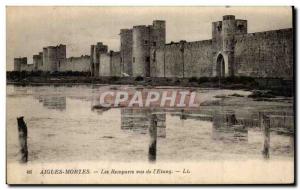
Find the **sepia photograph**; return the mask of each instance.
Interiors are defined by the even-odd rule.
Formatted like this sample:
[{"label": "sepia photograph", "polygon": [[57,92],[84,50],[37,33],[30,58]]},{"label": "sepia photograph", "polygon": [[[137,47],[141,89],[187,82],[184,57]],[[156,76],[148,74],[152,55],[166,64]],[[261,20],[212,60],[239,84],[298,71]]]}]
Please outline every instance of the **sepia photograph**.
[{"label": "sepia photograph", "polygon": [[295,8],[291,6],[90,6],[6,6],[6,183],[10,185],[29,184],[170,184],[226,185],[231,184],[280,184],[295,185],[295,141],[295,93]]}]

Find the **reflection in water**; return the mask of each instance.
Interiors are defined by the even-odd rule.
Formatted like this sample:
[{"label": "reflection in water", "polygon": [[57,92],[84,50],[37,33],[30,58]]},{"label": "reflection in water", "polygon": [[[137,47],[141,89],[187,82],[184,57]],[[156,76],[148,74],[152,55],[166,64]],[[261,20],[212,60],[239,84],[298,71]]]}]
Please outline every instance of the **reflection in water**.
[{"label": "reflection in water", "polygon": [[[261,104],[261,107],[266,108],[265,102],[254,102],[246,98],[239,102],[235,102],[222,106],[207,104],[196,110],[166,109],[108,108],[99,107],[99,91],[104,91],[103,87],[98,87],[92,90],[81,87],[71,88],[67,87],[25,87],[9,92],[7,97],[8,107],[14,107],[14,110],[8,110],[13,114],[8,114],[8,126],[14,126],[16,115],[15,110],[20,110],[21,114],[33,108],[34,113],[27,113],[26,118],[30,126],[47,125],[43,128],[32,127],[30,133],[33,137],[31,143],[32,151],[42,159],[56,159],[52,156],[57,154],[57,159],[63,159],[67,157],[65,153],[69,154],[80,159],[87,159],[74,151],[74,144],[82,151],[89,152],[88,159],[114,159],[116,154],[121,158],[132,160],[132,151],[138,159],[147,159],[151,161],[169,159],[185,160],[187,156],[195,160],[202,159],[205,154],[208,158],[234,156],[260,156],[265,142],[264,129],[259,127],[260,120],[258,116],[260,111],[256,105]],[[281,113],[271,113],[270,118],[270,159],[280,156],[292,157],[293,152],[293,145],[294,139],[293,114],[289,115]],[[57,138],[57,146],[45,141],[41,142],[40,138]],[[64,111],[47,118],[48,109],[63,110]],[[282,110],[273,102],[269,102],[271,109]],[[33,102],[41,101],[43,106],[34,107]],[[243,112],[239,111],[244,106],[236,106],[237,103],[248,106]],[[10,141],[10,147],[15,147],[16,142]],[[9,156],[14,157],[14,153],[11,148]],[[63,138],[62,133],[67,135],[71,138]],[[233,101],[235,98],[229,98],[224,101]],[[124,140],[131,138],[124,146]],[[224,150],[224,144],[231,150]],[[168,137],[165,131],[168,124]],[[86,140],[77,141],[78,137]],[[65,102],[68,98],[68,108]],[[11,130],[12,136],[17,136]],[[15,127],[8,127],[9,131]],[[60,130],[53,130],[56,126]],[[22,104],[16,103],[23,100]],[[79,128],[78,122],[82,124]],[[108,138],[98,138],[103,136]],[[99,126],[102,121],[103,125]],[[184,152],[184,154],[177,153]]]},{"label": "reflection in water", "polygon": [[100,96],[98,95],[94,96],[91,99],[91,111],[98,113],[100,115],[102,115],[104,112],[109,110],[111,108],[107,107],[102,107],[100,104]]},{"label": "reflection in water", "polygon": [[142,134],[146,134],[148,131],[150,139],[149,145],[148,156],[149,161],[152,162],[156,161],[157,146],[157,138],[166,138],[166,113],[164,112],[159,112],[148,109],[128,108],[122,108],[121,111],[121,129],[124,130],[128,130],[138,132]]},{"label": "reflection in water", "polygon": [[188,115],[184,114],[184,110],[182,109],[180,113],[181,127],[184,127],[184,122],[187,118],[187,116]]},{"label": "reflection in water", "polygon": [[152,114],[150,117],[151,119],[149,128],[150,144],[149,143],[148,158],[150,162],[152,162],[156,161],[156,157],[157,149],[156,144],[157,146],[157,134],[158,118],[156,114]]},{"label": "reflection in water", "polygon": [[271,144],[270,146],[271,140],[271,131],[275,131],[275,132],[290,136],[290,149],[294,150],[294,146],[292,138],[294,133],[294,129],[293,124],[294,124],[294,120],[293,116],[288,115],[291,113],[283,112],[275,112],[265,111],[259,113],[260,122],[260,126],[263,132],[264,138],[263,150],[262,152],[265,159],[269,159],[270,157],[270,150]]},{"label": "reflection in water", "polygon": [[214,140],[218,140],[224,142],[248,142],[248,128],[243,125],[239,124],[233,111],[218,112],[216,111],[213,116],[212,138]]},{"label": "reflection in water", "polygon": [[141,134],[147,134],[148,132],[149,126],[151,126],[151,115],[155,114],[157,118],[157,137],[164,138],[166,138],[166,112],[160,111],[161,112],[155,111],[148,109],[128,108],[121,108],[121,129],[124,130],[128,130],[140,133]]},{"label": "reflection in water", "polygon": [[43,106],[49,109],[53,109],[62,111],[65,110],[66,110],[66,97],[64,96],[39,96],[35,97],[43,104]]},{"label": "reflection in water", "polygon": [[217,127],[214,125],[213,124],[212,133],[212,139],[215,140],[221,141],[226,143],[227,142],[247,142],[248,140],[248,129],[241,125],[237,125],[229,127]]}]

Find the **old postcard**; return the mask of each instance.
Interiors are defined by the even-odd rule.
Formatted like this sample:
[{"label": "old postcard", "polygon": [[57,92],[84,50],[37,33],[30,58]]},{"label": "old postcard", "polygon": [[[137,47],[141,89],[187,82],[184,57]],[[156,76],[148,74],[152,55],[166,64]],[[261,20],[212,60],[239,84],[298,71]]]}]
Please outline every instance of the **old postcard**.
[{"label": "old postcard", "polygon": [[109,7],[93,6],[89,7],[33,6],[7,6],[6,11],[6,81],[6,159],[8,184],[293,184],[295,175],[294,143],[295,139],[294,86],[295,80],[293,7],[186,7]]}]

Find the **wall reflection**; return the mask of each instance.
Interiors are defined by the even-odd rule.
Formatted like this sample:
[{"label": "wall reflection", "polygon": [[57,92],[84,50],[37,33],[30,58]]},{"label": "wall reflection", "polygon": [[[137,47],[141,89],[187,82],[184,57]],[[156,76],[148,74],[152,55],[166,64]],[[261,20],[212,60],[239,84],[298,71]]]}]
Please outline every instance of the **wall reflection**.
[{"label": "wall reflection", "polygon": [[64,96],[36,96],[36,97],[43,105],[45,107],[48,109],[53,109],[57,110],[62,111],[66,110],[66,97]]},{"label": "wall reflection", "polygon": [[121,108],[121,129],[124,130],[128,130],[136,132],[143,134],[147,134],[148,132],[149,127],[151,124],[151,115],[155,114],[157,118],[157,137],[164,138],[166,138],[166,114],[167,113],[162,110],[153,110],[147,109],[127,108]]},{"label": "wall reflection", "polygon": [[221,112],[216,110],[213,116],[212,139],[214,140],[231,143],[238,142],[248,142],[248,128],[244,125],[240,124],[237,119],[235,114],[234,111],[225,111]]}]

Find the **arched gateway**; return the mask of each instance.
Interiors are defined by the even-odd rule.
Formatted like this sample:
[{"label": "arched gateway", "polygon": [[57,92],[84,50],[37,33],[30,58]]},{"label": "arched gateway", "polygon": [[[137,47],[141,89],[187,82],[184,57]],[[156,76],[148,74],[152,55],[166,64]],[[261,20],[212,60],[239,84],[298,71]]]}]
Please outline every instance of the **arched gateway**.
[{"label": "arched gateway", "polygon": [[222,54],[219,54],[217,58],[216,71],[217,76],[220,77],[225,77],[225,62],[224,58]]}]

